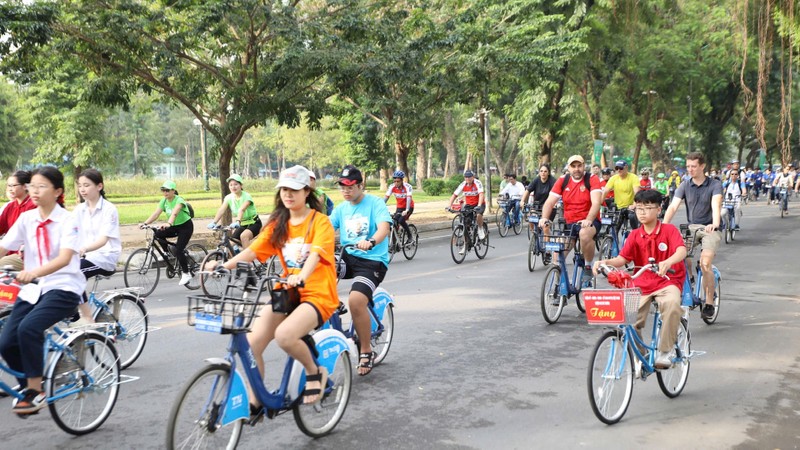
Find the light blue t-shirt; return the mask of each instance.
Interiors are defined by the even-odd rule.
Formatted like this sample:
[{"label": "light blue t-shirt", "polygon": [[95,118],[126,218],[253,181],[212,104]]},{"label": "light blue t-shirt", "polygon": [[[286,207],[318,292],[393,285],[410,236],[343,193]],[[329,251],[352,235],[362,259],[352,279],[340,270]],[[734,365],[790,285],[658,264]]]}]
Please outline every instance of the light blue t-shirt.
[{"label": "light blue t-shirt", "polygon": [[[340,241],[343,246],[353,244],[370,238],[375,234],[379,223],[386,222],[392,225],[392,218],[387,206],[381,198],[365,193],[362,199],[356,206],[348,201],[343,202],[335,207],[330,217],[331,222],[334,228],[340,231]],[[388,237],[367,252],[349,248],[348,253],[368,260],[379,261],[388,266],[389,262]]]}]

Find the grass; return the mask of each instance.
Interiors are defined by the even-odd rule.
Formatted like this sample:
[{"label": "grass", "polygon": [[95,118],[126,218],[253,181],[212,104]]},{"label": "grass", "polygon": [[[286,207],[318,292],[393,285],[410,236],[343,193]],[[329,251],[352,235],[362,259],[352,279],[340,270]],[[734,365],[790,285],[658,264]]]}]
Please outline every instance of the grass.
[{"label": "grass", "polygon": [[[154,212],[162,196],[159,189],[164,180],[160,179],[135,177],[131,178],[105,179],[105,189],[108,199],[118,207],[121,225],[141,223]],[[213,218],[221,203],[217,179],[209,180],[211,190],[205,192],[202,179],[176,179],[179,194],[190,202],[195,212],[195,218]],[[246,179],[244,185],[253,198],[259,214],[267,214],[274,208],[275,186],[278,180],[260,179]],[[319,183],[327,195],[337,204],[344,200],[341,193],[332,183],[327,181]],[[430,196],[421,191],[414,191],[415,202],[446,200],[449,196]],[[75,202],[75,191],[73,182],[66,182],[67,191],[65,196],[69,209]],[[376,187],[368,187],[368,192],[382,198],[385,192]],[[389,204],[394,205],[394,199],[389,199]],[[166,220],[165,215],[161,215],[160,220]]]}]

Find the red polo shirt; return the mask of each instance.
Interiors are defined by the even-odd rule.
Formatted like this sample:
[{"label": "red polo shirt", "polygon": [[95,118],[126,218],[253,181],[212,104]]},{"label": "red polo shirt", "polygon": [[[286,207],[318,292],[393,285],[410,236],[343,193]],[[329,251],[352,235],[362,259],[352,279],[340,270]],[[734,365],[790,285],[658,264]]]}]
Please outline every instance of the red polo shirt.
[{"label": "red polo shirt", "polygon": [[[654,257],[657,263],[665,260],[672,256],[678,248],[685,246],[681,233],[674,225],[659,222],[652,234],[647,234],[641,226],[631,232],[619,255],[627,260],[633,262],[636,267],[647,265],[649,257]],[[648,271],[644,273],[634,281],[634,285],[642,290],[642,294],[646,295],[673,284],[682,290],[685,274],[685,265],[682,260],[671,267],[675,274],[668,274],[669,280],[660,277],[655,273]]]},{"label": "red polo shirt", "polygon": [[[5,207],[0,215],[0,235],[6,234],[14,223],[16,222],[20,214],[26,211],[36,208],[36,206],[31,200],[30,196],[27,196],[20,204],[15,200],[12,201]],[[8,254],[15,254],[20,252],[14,251],[9,251]]]}]

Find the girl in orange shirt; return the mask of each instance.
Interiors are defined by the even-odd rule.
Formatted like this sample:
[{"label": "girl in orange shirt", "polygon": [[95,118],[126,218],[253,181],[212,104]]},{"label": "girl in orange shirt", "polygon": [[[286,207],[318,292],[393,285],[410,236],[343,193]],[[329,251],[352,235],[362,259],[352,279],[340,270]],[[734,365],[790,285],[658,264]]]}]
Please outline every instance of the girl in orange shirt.
[{"label": "girl in orange shirt", "polygon": [[[339,304],[336,288],[336,277],[334,257],[334,230],[319,200],[310,187],[308,172],[303,166],[294,166],[281,173],[275,200],[275,208],[257,239],[246,249],[224,264],[225,269],[233,270],[239,262],[251,262],[257,258],[262,262],[274,255],[279,255],[289,285],[294,287],[304,281],[305,287],[299,289],[301,304],[288,315],[273,312],[271,308],[263,308],[247,337],[262,376],[264,372],[263,352],[274,338],[282,349],[306,368],[306,385],[303,395],[305,403],[314,403],[322,398],[321,392],[327,381],[327,370],[323,367],[317,367],[307,345],[301,340],[305,335],[328,320]],[[205,270],[214,270],[216,261],[206,265]],[[251,411],[258,412],[257,405],[251,405]]]}]

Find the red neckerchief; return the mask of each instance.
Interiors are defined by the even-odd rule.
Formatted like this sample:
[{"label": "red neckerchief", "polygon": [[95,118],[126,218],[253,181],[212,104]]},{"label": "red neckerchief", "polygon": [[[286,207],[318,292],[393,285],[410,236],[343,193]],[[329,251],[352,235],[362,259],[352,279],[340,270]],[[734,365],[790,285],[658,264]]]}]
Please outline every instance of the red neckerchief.
[{"label": "red neckerchief", "polygon": [[644,230],[644,225],[640,226],[641,233],[641,237],[644,238],[647,244],[647,249],[649,253],[647,258],[651,257],[655,258],[657,245],[656,241],[660,232],[662,223],[658,220],[656,228],[651,234],[647,234]]},{"label": "red neckerchief", "polygon": [[[49,235],[46,226],[53,221],[48,218],[48,219],[38,224],[36,230],[37,251],[38,251],[39,264],[41,265],[45,264],[45,257],[49,262],[50,246]],[[44,248],[44,253],[43,255],[42,248]]]}]

